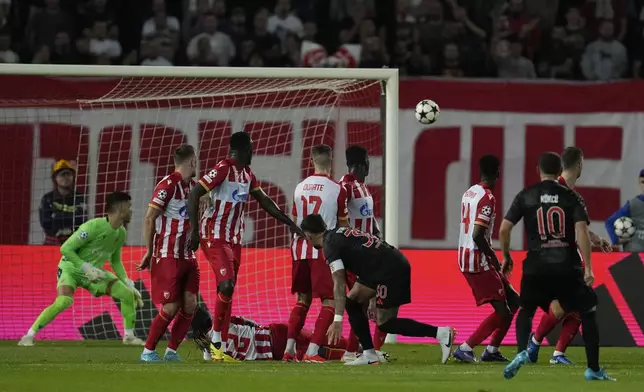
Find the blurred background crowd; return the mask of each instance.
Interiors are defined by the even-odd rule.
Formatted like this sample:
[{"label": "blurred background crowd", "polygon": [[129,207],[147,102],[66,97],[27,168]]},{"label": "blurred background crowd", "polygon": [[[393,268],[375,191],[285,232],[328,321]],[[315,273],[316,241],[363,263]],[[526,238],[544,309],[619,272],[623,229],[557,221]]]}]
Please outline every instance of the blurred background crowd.
[{"label": "blurred background crowd", "polygon": [[528,78],[553,78],[575,80],[606,80],[641,77],[644,73],[641,66],[644,52],[644,0],[104,0],[0,0],[0,61],[8,63],[230,66],[398,67],[403,75],[418,76]]}]

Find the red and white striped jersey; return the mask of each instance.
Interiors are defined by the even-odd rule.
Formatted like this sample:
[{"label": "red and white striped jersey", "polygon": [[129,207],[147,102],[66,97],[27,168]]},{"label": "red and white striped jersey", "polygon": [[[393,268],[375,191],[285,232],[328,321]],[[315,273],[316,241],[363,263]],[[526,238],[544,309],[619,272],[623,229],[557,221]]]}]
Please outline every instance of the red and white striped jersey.
[{"label": "red and white striped jersey", "polygon": [[188,246],[188,238],[190,231],[190,224],[187,212],[187,202],[190,191],[195,184],[193,180],[187,181],[183,181],[180,172],[174,172],[163,178],[155,187],[152,198],[148,206],[159,210],[163,213],[155,220],[156,230],[153,255],[158,258],[173,257],[179,259],[190,259],[195,258],[195,254]]},{"label": "red and white striped jersey", "polygon": [[211,170],[202,177],[199,182],[210,193],[212,200],[212,206],[205,211],[201,218],[201,234],[202,238],[222,239],[227,242],[235,244],[241,244],[244,230],[244,212],[250,193],[259,188],[258,182],[250,167],[240,165],[228,158],[221,161]]},{"label": "red and white striped jersey", "polygon": [[340,181],[346,190],[347,194],[347,201],[349,221],[352,227],[369,234],[373,234],[380,231],[377,221],[374,215],[374,203],[373,198],[365,183],[361,181],[352,173],[348,173],[342,177]]},{"label": "red and white striped jersey", "polygon": [[[293,218],[299,227],[305,217],[311,214],[320,214],[324,220],[328,229],[335,228],[338,224],[338,220],[347,220],[347,197],[346,190],[339,183],[332,180],[329,176],[325,175],[314,174],[308,177],[298,184],[294,192],[294,196],[292,212]],[[294,236],[292,247],[293,260],[316,259],[320,257],[320,251],[316,250],[307,240],[298,236]]]},{"label": "red and white striped jersey", "polygon": [[486,235],[487,240],[491,241],[491,233],[493,229],[495,216],[495,199],[490,189],[484,184],[477,184],[470,187],[463,195],[461,205],[461,220],[459,236],[459,244],[458,261],[459,267],[462,272],[473,273],[477,273],[481,271],[486,271],[490,269],[488,257],[480,252],[474,242],[473,237],[474,225],[480,225],[487,228]]},{"label": "red and white striped jersey", "polygon": [[233,316],[229,326],[228,339],[226,345],[226,352],[232,357],[239,360],[269,360],[273,359],[270,327],[247,325],[246,321],[242,318]]}]

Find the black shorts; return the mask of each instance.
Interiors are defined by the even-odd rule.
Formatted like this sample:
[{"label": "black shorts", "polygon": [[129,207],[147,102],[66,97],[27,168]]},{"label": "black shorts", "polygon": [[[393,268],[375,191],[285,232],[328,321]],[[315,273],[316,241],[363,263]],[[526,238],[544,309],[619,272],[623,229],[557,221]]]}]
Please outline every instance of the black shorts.
[{"label": "black shorts", "polygon": [[399,252],[387,263],[383,264],[385,267],[377,274],[378,276],[369,274],[358,276],[357,281],[366,286],[376,290],[376,307],[386,309],[402,306],[411,302],[411,266],[405,257]]},{"label": "black shorts", "polygon": [[575,311],[583,313],[592,310],[597,304],[597,298],[594,290],[585,283],[581,274],[573,274],[571,275],[525,275],[522,277],[520,294],[521,306],[527,310],[536,310],[537,307],[547,312],[553,300],[558,300],[562,307],[567,312]]}]

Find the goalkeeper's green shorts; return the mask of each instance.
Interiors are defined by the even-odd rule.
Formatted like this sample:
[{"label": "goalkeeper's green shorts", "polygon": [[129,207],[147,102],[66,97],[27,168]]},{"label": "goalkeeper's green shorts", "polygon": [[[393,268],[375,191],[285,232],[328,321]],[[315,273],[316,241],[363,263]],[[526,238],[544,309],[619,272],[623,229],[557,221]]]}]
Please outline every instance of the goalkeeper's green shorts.
[{"label": "goalkeeper's green shorts", "polygon": [[63,286],[67,286],[71,287],[75,290],[79,287],[83,288],[90,292],[93,296],[98,297],[108,294],[108,286],[118,279],[114,274],[108,271],[104,271],[107,276],[102,280],[95,283],[90,282],[81,272],[74,272],[58,268],[57,277],[57,288]]}]

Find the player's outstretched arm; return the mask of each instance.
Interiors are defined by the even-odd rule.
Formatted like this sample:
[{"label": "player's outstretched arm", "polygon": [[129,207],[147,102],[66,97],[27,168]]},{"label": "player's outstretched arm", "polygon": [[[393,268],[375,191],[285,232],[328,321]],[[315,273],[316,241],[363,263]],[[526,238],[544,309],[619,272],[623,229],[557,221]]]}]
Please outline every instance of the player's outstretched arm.
[{"label": "player's outstretched arm", "polygon": [[155,223],[157,218],[162,214],[161,209],[155,206],[150,205],[147,210],[144,218],[143,227],[143,233],[144,241],[146,248],[146,253],[143,258],[141,262],[137,267],[137,270],[140,271],[148,268],[152,257],[153,251],[154,238],[156,231]]},{"label": "player's outstretched arm", "polygon": [[201,198],[206,195],[208,191],[200,181],[191,191],[188,200],[188,214],[190,222],[191,231],[190,242],[190,246],[193,251],[197,250],[199,246],[199,207]]},{"label": "player's outstretched arm", "polygon": [[275,202],[260,188],[257,188],[253,190],[252,189],[251,194],[255,200],[259,203],[262,208],[273,217],[286,225],[294,232],[304,237],[304,234],[301,230],[287,214],[279,208]]}]

